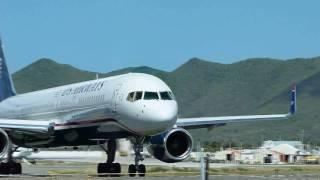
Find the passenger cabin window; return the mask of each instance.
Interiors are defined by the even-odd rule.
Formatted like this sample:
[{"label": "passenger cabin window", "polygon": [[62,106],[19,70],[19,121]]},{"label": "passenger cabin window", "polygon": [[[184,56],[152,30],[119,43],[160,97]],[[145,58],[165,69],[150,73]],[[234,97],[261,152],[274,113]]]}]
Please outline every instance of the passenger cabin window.
[{"label": "passenger cabin window", "polygon": [[161,99],[164,100],[173,100],[173,97],[170,92],[160,92]]},{"label": "passenger cabin window", "polygon": [[145,92],[144,95],[144,100],[159,100],[159,97],[157,92]]}]

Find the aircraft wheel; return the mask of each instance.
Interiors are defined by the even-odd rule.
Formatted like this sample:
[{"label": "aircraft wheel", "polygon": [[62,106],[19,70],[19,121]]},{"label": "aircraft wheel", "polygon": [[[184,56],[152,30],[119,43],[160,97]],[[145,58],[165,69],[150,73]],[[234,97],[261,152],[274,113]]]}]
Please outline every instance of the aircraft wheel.
[{"label": "aircraft wheel", "polygon": [[135,166],[136,165],[130,164],[128,170],[129,175],[130,177],[134,177],[136,174],[137,170]]},{"label": "aircraft wheel", "polygon": [[22,168],[20,163],[10,162],[8,163],[0,163],[0,174],[21,174],[22,172]]},{"label": "aircraft wheel", "polygon": [[17,174],[22,174],[22,168],[21,163],[17,163],[16,165],[17,171],[16,170]]},{"label": "aircraft wheel", "polygon": [[9,174],[9,164],[7,163],[0,163],[0,174]]},{"label": "aircraft wheel", "polygon": [[106,176],[105,173],[107,173],[107,164],[105,163],[99,163],[97,168],[97,172],[100,177],[105,177]]},{"label": "aircraft wheel", "polygon": [[2,164],[4,163],[0,163],[0,174],[4,174],[3,171],[4,171],[3,166]]},{"label": "aircraft wheel", "polygon": [[16,162],[12,163],[8,163],[9,168],[8,171],[9,169],[9,174],[21,174],[22,172],[22,168],[20,163],[14,163]]},{"label": "aircraft wheel", "polygon": [[97,172],[99,177],[105,177],[109,176],[114,177],[120,177],[121,169],[121,165],[118,163],[114,163],[110,164],[106,163],[99,163],[97,168]]},{"label": "aircraft wheel", "polygon": [[121,165],[118,163],[114,163],[110,165],[109,173],[110,172],[111,173],[111,177],[120,177],[121,169]]},{"label": "aircraft wheel", "polygon": [[141,164],[138,166],[138,175],[141,177],[145,177],[146,169],[145,165]]}]

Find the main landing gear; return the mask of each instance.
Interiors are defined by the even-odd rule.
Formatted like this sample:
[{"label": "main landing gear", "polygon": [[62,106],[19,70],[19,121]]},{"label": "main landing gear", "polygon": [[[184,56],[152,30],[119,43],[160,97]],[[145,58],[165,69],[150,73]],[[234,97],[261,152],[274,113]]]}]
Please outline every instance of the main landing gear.
[{"label": "main landing gear", "polygon": [[7,162],[3,163],[5,162],[0,163],[0,174],[21,174],[22,172],[22,170],[21,163],[17,163],[13,161],[9,161],[11,162]]},{"label": "main landing gear", "polygon": [[[107,141],[107,147],[101,145],[101,147],[107,154],[107,159],[106,163],[99,163],[97,168],[97,172],[99,176],[104,176],[119,177],[121,173],[121,165],[118,163],[114,163],[116,150],[116,141],[113,139]],[[143,153],[143,144],[144,138],[143,138],[138,137],[133,139],[133,144],[134,144],[133,148],[135,153],[135,164],[131,164],[128,169],[128,173],[130,177],[134,177],[137,173],[140,177],[144,177],[146,172],[146,168],[145,165],[141,164],[139,166],[139,161],[143,161],[144,159],[141,153],[142,151]]]},{"label": "main landing gear", "polygon": [[134,177],[136,174],[137,173],[140,177],[144,177],[146,172],[146,168],[145,165],[141,164],[139,166],[139,161],[143,161],[144,159],[144,158],[141,154],[142,151],[143,153],[143,142],[144,138],[137,137],[136,139],[135,137],[133,144],[134,144],[133,148],[135,153],[135,164],[130,164],[128,170],[128,172],[130,177]]},{"label": "main landing gear", "polygon": [[97,168],[97,172],[99,175],[100,176],[104,176],[119,177],[121,172],[121,165],[118,163],[113,163],[115,159],[116,147],[116,142],[114,139],[107,141],[107,148],[105,148],[102,144],[101,146],[102,150],[103,148],[107,154],[107,159],[106,163],[99,163]]},{"label": "main landing gear", "polygon": [[16,149],[13,150],[10,144],[9,146],[7,155],[7,159],[6,162],[1,162],[0,165],[0,174],[6,174],[4,175],[11,174],[21,174],[22,172],[22,170],[21,163],[17,163],[13,160],[12,155],[15,150],[16,152]]}]

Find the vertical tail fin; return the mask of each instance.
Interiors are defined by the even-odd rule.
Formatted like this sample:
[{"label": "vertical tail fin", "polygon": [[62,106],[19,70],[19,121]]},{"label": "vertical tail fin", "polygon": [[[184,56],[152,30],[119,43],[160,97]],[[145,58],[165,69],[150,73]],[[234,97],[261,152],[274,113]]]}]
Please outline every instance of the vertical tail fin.
[{"label": "vertical tail fin", "polygon": [[11,78],[11,76],[9,73],[6,63],[2,46],[2,42],[0,37],[0,102],[7,98],[15,95],[16,94],[13,85]]},{"label": "vertical tail fin", "polygon": [[297,92],[296,87],[296,85],[294,84],[291,91],[291,100],[290,109],[290,113],[291,115],[295,114],[295,113],[297,109],[296,96],[297,98],[296,92],[297,94],[296,90]]}]

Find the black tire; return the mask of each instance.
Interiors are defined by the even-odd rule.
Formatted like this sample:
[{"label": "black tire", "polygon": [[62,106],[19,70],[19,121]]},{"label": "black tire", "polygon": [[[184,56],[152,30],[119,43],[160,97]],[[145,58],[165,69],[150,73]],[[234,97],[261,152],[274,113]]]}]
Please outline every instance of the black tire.
[{"label": "black tire", "polygon": [[128,171],[129,177],[134,177],[136,174],[137,170],[135,166],[136,165],[130,164],[128,168]]},{"label": "black tire", "polygon": [[22,168],[21,163],[17,163],[16,167],[17,165],[17,174],[22,174]]},{"label": "black tire", "polygon": [[106,163],[99,163],[97,168],[97,172],[99,177],[106,177],[107,176],[106,173],[108,173],[108,169],[109,170]]},{"label": "black tire", "polygon": [[3,170],[2,163],[0,163],[0,174],[3,174]]},{"label": "black tire", "polygon": [[0,165],[0,174],[5,174],[5,168],[3,164],[5,164],[1,162]]},{"label": "black tire", "polygon": [[138,175],[141,177],[145,177],[146,169],[145,165],[141,164],[138,166]]},{"label": "black tire", "polygon": [[103,163],[99,163],[97,166],[97,172],[98,174],[103,173],[104,173],[103,168]]},{"label": "black tire", "polygon": [[119,163],[115,163],[114,165],[116,170],[116,173],[120,174],[119,175],[120,177],[121,171],[121,165]]},{"label": "black tire", "polygon": [[10,174],[10,168],[8,163],[1,163],[1,170],[2,170],[1,174],[6,174],[4,175]]},{"label": "black tire", "polygon": [[111,164],[110,168],[110,172],[111,174],[112,172],[111,177],[120,177],[121,169],[121,165],[118,163],[113,163],[114,164]]},{"label": "black tire", "polygon": [[8,163],[9,169],[9,174],[21,174],[22,170],[21,165],[20,163]]}]

